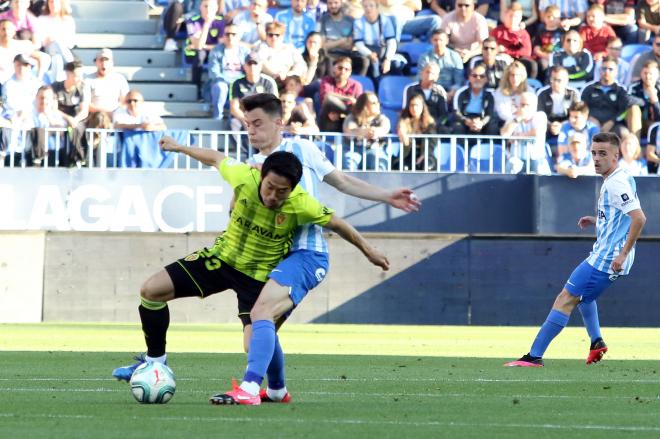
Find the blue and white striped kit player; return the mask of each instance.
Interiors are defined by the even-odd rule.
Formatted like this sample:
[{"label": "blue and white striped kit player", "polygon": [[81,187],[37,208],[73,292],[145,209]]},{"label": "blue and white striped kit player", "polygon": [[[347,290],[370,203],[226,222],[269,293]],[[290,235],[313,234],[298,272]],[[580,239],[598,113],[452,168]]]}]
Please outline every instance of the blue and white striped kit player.
[{"label": "blue and white striped kit player", "polygon": [[589,256],[585,261],[597,270],[611,274],[628,275],[634,261],[635,247],[631,249],[621,270],[616,273],[612,270],[611,265],[613,261],[619,254],[625,243],[632,219],[626,214],[641,207],[637,194],[635,180],[623,168],[618,168],[609,176],[605,180],[601,188],[598,206],[596,227],[597,239]]},{"label": "blue and white striped kit player", "polygon": [[[315,225],[304,225],[297,230],[294,236],[290,253],[269,276],[282,285],[291,285],[290,296],[295,305],[298,305],[308,292],[319,284],[324,278],[329,267],[328,252],[328,245],[323,235],[323,228]],[[301,162],[303,166],[303,176],[299,184],[314,197],[319,199],[319,186],[325,176],[333,172],[335,168],[313,142],[303,139],[285,139],[274,151],[284,151],[293,153]],[[251,160],[255,163],[263,163],[266,157],[261,154],[255,154]]]}]

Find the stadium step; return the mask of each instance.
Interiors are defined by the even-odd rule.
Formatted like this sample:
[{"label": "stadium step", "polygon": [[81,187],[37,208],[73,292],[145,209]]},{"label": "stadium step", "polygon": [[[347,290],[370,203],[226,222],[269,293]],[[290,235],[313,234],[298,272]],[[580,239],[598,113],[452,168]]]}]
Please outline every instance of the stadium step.
[{"label": "stadium step", "polygon": [[105,47],[113,49],[117,48],[130,49],[161,49],[164,44],[164,38],[160,35],[131,35],[103,33],[80,33],[76,35],[75,43],[78,48],[96,48]]},{"label": "stadium step", "polygon": [[[191,72],[190,68],[176,67],[167,68],[157,67],[117,66],[116,70],[124,75],[128,81],[163,82],[189,82],[191,79]],[[92,65],[88,65],[83,68],[84,74],[91,74],[96,71],[96,67]]]},{"label": "stadium step", "polygon": [[162,118],[169,129],[205,130],[217,130],[221,129],[221,122],[210,118],[183,118],[177,117],[175,118],[169,117]]},{"label": "stadium step", "polygon": [[189,102],[193,102],[197,101],[197,89],[194,84],[176,83],[148,83],[132,82],[130,86],[139,90],[147,101],[168,101]]},{"label": "stadium step", "polygon": [[191,102],[177,102],[149,101],[145,101],[144,105],[149,114],[157,114],[166,117],[194,117],[201,118],[211,116],[209,103]]},{"label": "stadium step", "polygon": [[[137,66],[160,67],[175,67],[179,66],[180,55],[176,52],[167,52],[160,50],[139,50],[118,49],[113,50],[114,62],[116,66]],[[73,49],[76,56],[82,61],[84,65],[94,65],[95,56],[98,51],[98,48],[90,49]]]},{"label": "stadium step", "polygon": [[113,0],[105,1],[93,0],[91,1],[76,1],[71,4],[72,15],[76,19],[103,19],[146,20],[149,16],[149,7],[144,1],[138,0]]},{"label": "stadium step", "polygon": [[155,20],[116,20],[94,19],[81,19],[76,20],[76,31],[79,33],[116,33],[129,35],[133,34],[140,35],[138,34],[156,35],[159,31],[159,21]]}]

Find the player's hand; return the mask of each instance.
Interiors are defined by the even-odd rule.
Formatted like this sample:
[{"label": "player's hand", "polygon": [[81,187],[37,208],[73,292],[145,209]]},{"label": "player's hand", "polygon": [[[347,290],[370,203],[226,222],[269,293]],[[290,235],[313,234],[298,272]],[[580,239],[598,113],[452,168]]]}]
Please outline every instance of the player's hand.
[{"label": "player's hand", "polygon": [[623,264],[624,264],[628,254],[620,253],[613,261],[611,265],[611,269],[616,273],[620,272],[622,269]]},{"label": "player's hand", "polygon": [[391,206],[409,213],[419,211],[421,206],[421,202],[410,188],[400,188],[393,191],[388,197],[387,201]]},{"label": "player's hand", "polygon": [[371,249],[367,257],[371,263],[377,266],[382,268],[383,271],[388,271],[390,266],[389,261],[385,255],[374,249]]},{"label": "player's hand", "polygon": [[177,151],[178,143],[173,138],[168,136],[164,136],[159,140],[159,144],[162,150],[165,151]]},{"label": "player's hand", "polygon": [[578,228],[579,226],[582,230],[583,229],[589,226],[597,224],[596,223],[596,218],[592,216],[583,216],[585,217],[581,217],[578,221]]}]

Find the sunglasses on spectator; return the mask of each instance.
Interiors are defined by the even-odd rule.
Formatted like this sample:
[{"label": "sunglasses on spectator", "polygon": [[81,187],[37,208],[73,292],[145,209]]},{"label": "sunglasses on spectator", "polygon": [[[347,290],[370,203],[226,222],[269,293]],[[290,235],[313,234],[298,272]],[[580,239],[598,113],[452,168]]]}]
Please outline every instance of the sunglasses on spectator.
[{"label": "sunglasses on spectator", "polygon": [[485,74],[481,74],[474,73],[470,74],[471,77],[481,79],[485,78],[486,76]]},{"label": "sunglasses on spectator", "polygon": [[604,71],[614,71],[615,69],[615,67],[606,67],[605,66],[601,67],[601,70]]},{"label": "sunglasses on spectator", "polygon": [[660,46],[660,41],[655,41],[654,44],[656,46]]},{"label": "sunglasses on spectator", "polygon": [[280,37],[281,35],[282,34],[274,33],[268,33],[267,36],[270,37]]},{"label": "sunglasses on spectator", "polygon": [[473,5],[471,4],[457,4],[456,7],[459,8],[469,8]]},{"label": "sunglasses on spectator", "polygon": [[235,36],[238,34],[236,33],[230,32],[226,32],[225,35],[228,36]]},{"label": "sunglasses on spectator", "polygon": [[141,101],[138,99],[128,99],[127,102],[130,103],[136,103]]}]

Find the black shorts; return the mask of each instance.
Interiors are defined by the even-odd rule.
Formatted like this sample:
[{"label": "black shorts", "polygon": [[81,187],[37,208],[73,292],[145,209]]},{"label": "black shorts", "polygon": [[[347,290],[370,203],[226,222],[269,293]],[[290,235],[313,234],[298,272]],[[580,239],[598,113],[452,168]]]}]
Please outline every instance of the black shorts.
[{"label": "black shorts", "polygon": [[189,297],[199,297],[203,298],[228,289],[234,290],[237,294],[239,317],[245,326],[250,323],[250,312],[256,301],[265,283],[245,275],[222,261],[208,249],[204,248],[172,263],[165,267],[174,285],[174,294],[176,298]]}]

